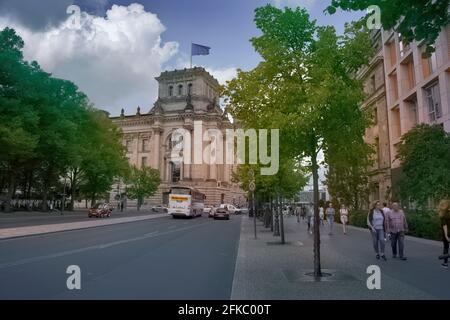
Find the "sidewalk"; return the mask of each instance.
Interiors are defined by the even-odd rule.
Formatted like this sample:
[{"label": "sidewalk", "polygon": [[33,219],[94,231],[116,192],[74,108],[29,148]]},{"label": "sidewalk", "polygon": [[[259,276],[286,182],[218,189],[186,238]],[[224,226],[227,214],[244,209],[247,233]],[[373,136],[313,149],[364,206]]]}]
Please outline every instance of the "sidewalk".
[{"label": "sidewalk", "polygon": [[56,232],[89,228],[132,222],[133,222],[169,216],[166,214],[149,214],[137,216],[116,218],[108,218],[96,219],[94,220],[86,218],[86,221],[71,222],[65,223],[61,223],[45,224],[29,226],[8,228],[0,229],[0,240],[5,239],[19,237],[42,234]]},{"label": "sidewalk", "polygon": [[[321,255],[322,271],[333,274],[319,282],[305,274],[313,271],[313,236],[307,233],[305,222],[297,223],[296,217],[285,217],[285,231],[287,244],[281,246],[279,237],[274,237],[270,229],[265,229],[258,220],[257,227],[258,239],[254,239],[253,219],[243,216],[241,234],[231,297],[233,299],[428,299],[439,298],[450,299],[450,272],[440,267],[437,257],[442,251],[438,242],[407,237],[406,242],[406,253],[409,261],[389,259],[392,253],[388,242],[386,246],[387,262],[375,259],[368,230],[352,227],[348,229],[348,235],[343,235],[341,225],[335,225],[334,235],[328,236],[328,227],[321,227]],[[381,269],[381,290],[368,290],[366,283],[368,276],[366,270],[369,265],[379,265]]]}]

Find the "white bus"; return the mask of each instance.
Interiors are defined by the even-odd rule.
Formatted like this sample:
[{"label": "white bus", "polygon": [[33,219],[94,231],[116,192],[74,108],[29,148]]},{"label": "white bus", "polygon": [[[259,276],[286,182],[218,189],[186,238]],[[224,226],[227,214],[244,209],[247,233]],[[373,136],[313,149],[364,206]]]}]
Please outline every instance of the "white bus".
[{"label": "white bus", "polygon": [[169,196],[169,200],[168,213],[174,217],[172,218],[181,217],[192,217],[201,216],[203,212],[204,206],[205,195],[196,189],[195,188],[180,186],[174,186],[170,188]]}]

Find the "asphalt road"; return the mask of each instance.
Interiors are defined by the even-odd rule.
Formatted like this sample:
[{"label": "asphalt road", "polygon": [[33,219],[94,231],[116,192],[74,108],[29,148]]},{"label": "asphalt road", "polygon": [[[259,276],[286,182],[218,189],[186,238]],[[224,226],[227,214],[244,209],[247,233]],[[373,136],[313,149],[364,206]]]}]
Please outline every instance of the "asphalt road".
[{"label": "asphalt road", "polygon": [[[0,241],[0,299],[226,299],[230,298],[240,233],[241,216],[233,216],[230,221],[214,220],[204,217],[193,219],[174,219],[167,217],[88,229],[19,238]],[[66,280],[70,275],[65,272],[69,265],[78,265],[81,270],[81,290],[67,290]]]},{"label": "asphalt road", "polygon": [[[88,214],[88,209],[77,209],[74,211],[66,211],[61,215],[57,213],[43,212],[18,212],[6,213],[0,212],[0,229],[5,228],[10,228],[43,225],[65,223],[87,221],[89,221]],[[111,218],[107,219],[146,215],[151,214],[150,210],[143,210],[139,211],[135,210],[126,210],[122,212],[115,209],[112,214]],[[95,217],[90,219],[96,219]]]}]

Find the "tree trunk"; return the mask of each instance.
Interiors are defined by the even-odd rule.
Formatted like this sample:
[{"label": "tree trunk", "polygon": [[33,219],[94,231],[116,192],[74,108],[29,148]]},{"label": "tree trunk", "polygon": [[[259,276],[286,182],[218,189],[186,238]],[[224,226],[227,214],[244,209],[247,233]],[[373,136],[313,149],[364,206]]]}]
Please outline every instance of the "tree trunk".
[{"label": "tree trunk", "polygon": [[282,203],[282,198],[283,197],[279,196],[279,203],[280,221],[280,225],[281,243],[284,244],[285,244],[284,224],[283,210]]},{"label": "tree trunk", "polygon": [[8,183],[7,196],[6,194],[5,205],[5,212],[11,212],[11,201],[14,194],[14,189],[15,179],[14,174],[11,173]]},{"label": "tree trunk", "polygon": [[317,156],[317,152],[315,152],[311,158],[312,165],[313,187],[314,209],[314,277],[321,277],[322,275],[321,269],[320,254],[320,227],[319,204],[319,187],[318,183],[319,183],[318,171]]}]

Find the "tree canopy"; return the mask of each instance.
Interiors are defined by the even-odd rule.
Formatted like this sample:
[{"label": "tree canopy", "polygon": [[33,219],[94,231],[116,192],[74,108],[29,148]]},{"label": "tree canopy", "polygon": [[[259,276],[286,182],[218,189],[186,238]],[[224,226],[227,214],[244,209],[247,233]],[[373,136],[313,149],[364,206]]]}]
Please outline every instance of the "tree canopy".
[{"label": "tree canopy", "polygon": [[12,28],[5,28],[0,33],[0,190],[7,188],[6,207],[17,190],[21,191],[21,198],[42,198],[45,211],[48,197],[54,197],[62,193],[60,181],[69,173],[84,171],[84,175],[78,174],[78,178],[84,177],[82,189],[80,183],[67,187],[71,196],[74,190],[85,190],[92,199],[109,190],[113,177],[120,174],[127,164],[119,133],[105,113],[94,108],[84,93],[78,90],[77,86],[69,81],[55,78],[41,69],[37,62],[28,62],[23,59],[22,51],[24,43]]},{"label": "tree canopy", "polygon": [[[228,82],[224,94],[227,98],[227,111],[247,128],[280,128],[280,155],[298,162],[307,161],[314,181],[316,227],[319,225],[318,202],[318,154],[322,150],[329,165],[345,163],[356,156],[367,157],[370,149],[363,141],[364,132],[369,123],[369,118],[358,108],[364,97],[362,82],[355,77],[356,71],[367,62],[372,53],[368,32],[356,24],[346,25],[345,35],[339,36],[333,27],[325,26],[316,26],[305,9],[279,9],[269,5],[255,9],[255,23],[263,34],[251,40],[256,51],[262,56],[263,60],[256,68],[247,72],[239,70],[236,78]],[[321,273],[320,262],[319,231],[318,226],[315,230],[315,272],[318,277]]]},{"label": "tree canopy", "polygon": [[427,204],[428,200],[433,200],[437,201],[443,198],[450,198],[450,134],[444,131],[443,127],[439,125],[420,124],[402,136],[397,156],[400,160],[403,173],[403,178],[400,183],[400,194],[403,199],[409,199],[416,202],[422,206]]},{"label": "tree canopy", "polygon": [[369,6],[374,5],[379,6],[381,15],[380,18],[383,28],[387,30],[393,29],[401,34],[404,40],[411,42],[415,40],[419,42],[424,41],[428,46],[428,51],[433,50],[433,45],[442,29],[450,22],[450,9],[449,11],[450,0],[388,0],[332,0],[330,6],[326,9],[331,14],[335,13],[337,8],[347,11],[354,10],[366,10]]}]

